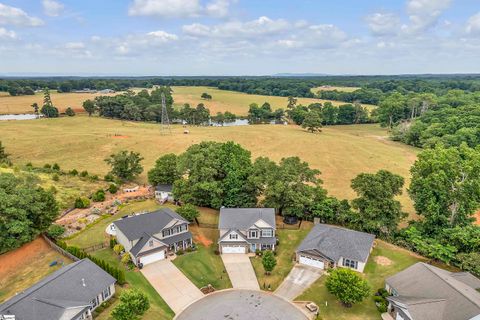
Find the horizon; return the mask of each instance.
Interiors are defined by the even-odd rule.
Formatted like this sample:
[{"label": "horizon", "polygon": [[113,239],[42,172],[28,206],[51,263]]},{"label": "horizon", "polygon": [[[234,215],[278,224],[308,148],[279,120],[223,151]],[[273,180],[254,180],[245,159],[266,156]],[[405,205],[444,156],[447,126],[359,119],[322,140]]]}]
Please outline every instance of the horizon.
[{"label": "horizon", "polygon": [[268,76],[280,74],[317,74],[333,76],[371,75],[460,74],[480,73],[480,10],[472,0],[396,0],[386,3],[376,0],[369,0],[361,3],[351,0],[330,3],[308,0],[301,0],[297,2],[266,0],[260,2],[252,0],[133,0],[123,1],[105,0],[101,2],[90,0],[80,2],[72,0],[0,0],[0,75],[117,76],[145,76],[153,74],[161,76]]}]

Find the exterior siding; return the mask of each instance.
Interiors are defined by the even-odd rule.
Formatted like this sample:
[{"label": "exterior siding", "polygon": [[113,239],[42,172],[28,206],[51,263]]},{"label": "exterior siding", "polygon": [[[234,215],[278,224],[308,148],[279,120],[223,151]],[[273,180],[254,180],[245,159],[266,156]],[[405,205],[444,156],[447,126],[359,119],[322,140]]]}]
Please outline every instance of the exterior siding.
[{"label": "exterior siding", "polygon": [[129,252],[134,245],[134,244],[131,243],[127,238],[119,229],[120,228],[116,228],[116,236],[117,242],[121,244],[125,249],[126,252]]}]

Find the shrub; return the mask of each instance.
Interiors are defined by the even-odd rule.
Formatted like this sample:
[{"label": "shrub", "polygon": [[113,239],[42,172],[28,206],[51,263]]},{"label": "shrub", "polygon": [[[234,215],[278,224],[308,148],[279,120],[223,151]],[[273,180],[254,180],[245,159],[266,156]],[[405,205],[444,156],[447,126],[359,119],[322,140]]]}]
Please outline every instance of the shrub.
[{"label": "shrub", "polygon": [[116,239],[114,238],[110,238],[110,247],[112,250],[117,243]]},{"label": "shrub", "polygon": [[86,171],[82,171],[80,174],[81,177],[87,177],[88,175],[88,171],[84,170]]},{"label": "shrub", "polygon": [[115,244],[117,245],[114,245],[113,250],[117,255],[120,255],[123,250],[124,252],[124,248],[123,245],[119,244]]},{"label": "shrub", "polygon": [[131,257],[129,253],[124,253],[121,258],[121,262],[126,265],[130,262],[131,262]]},{"label": "shrub", "polygon": [[57,163],[53,163],[55,164],[52,166],[52,169],[56,171],[60,171],[60,167]]},{"label": "shrub", "polygon": [[45,169],[51,169],[51,165],[47,163],[48,164],[46,164],[42,167]]},{"label": "shrub", "polygon": [[71,117],[75,116],[75,112],[71,107],[67,107],[65,111],[65,114],[70,117]]},{"label": "shrub", "polygon": [[105,200],[105,194],[104,190],[100,189],[99,188],[92,196],[92,201],[97,202],[101,202]]},{"label": "shrub", "polygon": [[58,180],[59,182],[59,178],[58,174],[54,174],[52,177],[52,180],[57,182]]},{"label": "shrub", "polygon": [[184,253],[185,252],[181,249],[177,250],[176,254],[179,255],[183,255]]},{"label": "shrub", "polygon": [[113,194],[117,193],[118,189],[117,185],[112,183],[112,184],[109,185],[108,191],[112,194]]},{"label": "shrub", "polygon": [[75,199],[74,207],[76,208],[80,208],[80,209],[84,208],[88,208],[90,205],[90,200],[86,198],[82,197]]},{"label": "shrub", "polygon": [[111,173],[109,173],[104,176],[104,180],[108,182],[114,182],[115,178],[114,177]]},{"label": "shrub", "polygon": [[120,296],[120,303],[113,309],[111,314],[114,320],[127,320],[138,319],[149,309],[150,305],[148,298],[144,293],[136,289],[130,289],[122,292]]},{"label": "shrub", "polygon": [[73,176],[77,176],[78,175],[78,171],[75,169],[71,169],[73,170],[69,171],[69,174]]},{"label": "shrub", "polygon": [[62,226],[56,224],[52,224],[48,229],[47,231],[47,235],[51,238],[55,239],[59,238],[64,234],[65,230],[66,229]]},{"label": "shrub", "polygon": [[99,179],[98,175],[92,175],[91,177],[90,175],[90,179],[93,181],[98,181]]}]

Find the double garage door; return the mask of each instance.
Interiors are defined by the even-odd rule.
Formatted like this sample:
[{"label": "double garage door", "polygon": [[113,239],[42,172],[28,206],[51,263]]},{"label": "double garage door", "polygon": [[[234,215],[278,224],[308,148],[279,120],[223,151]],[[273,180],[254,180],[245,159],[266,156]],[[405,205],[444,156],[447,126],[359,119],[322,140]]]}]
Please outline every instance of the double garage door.
[{"label": "double garage door", "polygon": [[141,262],[144,266],[145,265],[161,260],[165,259],[165,255],[164,251],[159,251],[161,252],[156,252],[148,255],[142,256],[140,258],[140,264]]},{"label": "double garage door", "polygon": [[301,255],[300,254],[299,263],[302,264],[318,268],[323,269],[324,269],[324,263],[322,260],[313,258],[309,256],[305,256]]},{"label": "double garage door", "polygon": [[222,252],[223,254],[236,253],[246,253],[246,247],[243,245],[222,245]]}]

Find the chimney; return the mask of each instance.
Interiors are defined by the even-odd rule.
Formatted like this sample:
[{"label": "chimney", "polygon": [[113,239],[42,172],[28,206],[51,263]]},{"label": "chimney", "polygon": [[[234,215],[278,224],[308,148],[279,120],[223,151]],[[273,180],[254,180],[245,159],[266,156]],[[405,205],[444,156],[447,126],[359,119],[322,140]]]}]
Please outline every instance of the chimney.
[{"label": "chimney", "polygon": [[82,286],[85,287],[86,287],[85,279],[83,277],[82,279]]}]

